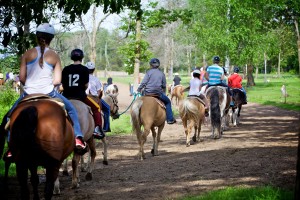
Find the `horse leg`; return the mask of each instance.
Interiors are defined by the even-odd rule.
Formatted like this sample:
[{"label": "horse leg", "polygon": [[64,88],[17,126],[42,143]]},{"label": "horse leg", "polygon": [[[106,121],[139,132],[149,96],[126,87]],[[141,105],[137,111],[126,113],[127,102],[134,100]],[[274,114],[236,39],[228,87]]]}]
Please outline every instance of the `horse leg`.
[{"label": "horse leg", "polygon": [[195,125],[195,122],[192,120],[190,120],[190,121],[187,128],[186,143],[186,147],[189,147],[190,145],[190,136]]},{"label": "horse leg", "polygon": [[107,156],[108,156],[107,147],[107,141],[105,136],[102,140],[101,138],[101,140],[103,144],[103,163],[104,165],[108,165],[108,161]]},{"label": "horse leg", "polygon": [[54,183],[54,187],[53,192],[54,195],[59,195],[60,193],[60,186],[59,177],[57,177]]},{"label": "horse leg", "polygon": [[38,186],[39,182],[39,178],[37,174],[37,166],[31,166],[30,169],[31,176],[30,179],[32,185],[33,191],[33,196],[34,194],[33,198],[34,200],[38,200],[39,199]]},{"label": "horse leg", "polygon": [[80,187],[79,186],[79,176],[78,167],[79,161],[81,157],[81,156],[75,153],[74,153],[72,161],[72,171],[73,169],[72,178],[72,189]]},{"label": "horse leg", "polygon": [[157,149],[157,134],[154,127],[151,127],[151,129],[153,140],[153,146],[151,152],[152,155],[155,156],[158,154]]},{"label": "horse leg", "polygon": [[189,131],[187,125],[187,120],[185,116],[183,119],[182,117],[182,121],[184,129],[184,130],[186,137],[186,146],[188,147],[190,144]]},{"label": "horse leg", "polygon": [[16,170],[18,181],[20,185],[21,191],[21,199],[30,199],[30,195],[27,181],[28,177],[28,168],[26,164],[21,162],[17,162],[19,163],[16,163]]},{"label": "horse leg", "polygon": [[54,163],[49,166],[46,167],[46,181],[45,188],[44,192],[45,200],[51,200],[51,199],[53,195],[54,187],[54,183],[56,180],[58,176],[59,170],[61,163],[53,161]]},{"label": "horse leg", "polygon": [[140,142],[139,140],[140,146],[140,150],[139,155],[141,160],[145,159],[144,146],[144,145],[147,140],[147,136],[149,135],[150,131],[150,127],[144,127],[144,132],[142,132],[142,134],[140,136]]},{"label": "horse leg", "polygon": [[68,167],[68,158],[66,158],[63,162],[63,175],[65,176],[69,176]]},{"label": "horse leg", "polygon": [[196,136],[197,134],[197,129],[198,131],[196,124],[194,126],[194,134],[192,138],[193,142],[196,142],[197,140]]},{"label": "horse leg", "polygon": [[92,180],[92,173],[94,169],[94,163],[96,155],[96,151],[95,142],[93,138],[90,138],[88,142],[88,143],[90,150],[89,159],[88,164],[87,173],[85,177],[86,180],[88,181]]}]

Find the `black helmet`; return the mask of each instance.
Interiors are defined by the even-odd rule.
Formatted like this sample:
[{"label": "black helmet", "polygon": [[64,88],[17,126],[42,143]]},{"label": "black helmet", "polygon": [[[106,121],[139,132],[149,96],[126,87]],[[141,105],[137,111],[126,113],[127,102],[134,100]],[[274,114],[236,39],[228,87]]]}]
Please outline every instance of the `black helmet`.
[{"label": "black helmet", "polygon": [[71,59],[74,61],[81,61],[83,59],[84,55],[83,51],[80,49],[74,49],[73,51],[72,49],[71,55]]},{"label": "black helmet", "polygon": [[155,58],[152,58],[149,63],[151,67],[152,67],[156,68],[160,66],[160,62],[159,59]]},{"label": "black helmet", "polygon": [[239,72],[239,68],[237,67],[235,67],[234,70],[235,73],[238,73]]},{"label": "black helmet", "polygon": [[218,56],[214,56],[213,59],[214,64],[215,63],[219,63],[220,61],[220,57]]}]

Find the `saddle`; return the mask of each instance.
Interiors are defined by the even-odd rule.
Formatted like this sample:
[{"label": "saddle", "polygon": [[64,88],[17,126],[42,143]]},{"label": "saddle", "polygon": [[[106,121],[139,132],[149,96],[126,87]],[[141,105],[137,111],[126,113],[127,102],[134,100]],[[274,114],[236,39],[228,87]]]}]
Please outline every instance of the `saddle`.
[{"label": "saddle", "polygon": [[197,100],[205,106],[206,106],[204,102],[199,96],[195,95],[188,95],[187,98],[194,99],[196,99]]},{"label": "saddle", "polygon": [[[38,94],[31,94],[24,97],[17,105],[19,105],[26,102],[37,101],[42,99],[51,101],[56,103],[60,106],[62,107],[65,112],[65,114],[67,118],[71,123],[73,126],[73,122],[65,109],[65,108],[64,104],[62,100],[58,98],[51,98],[49,95],[37,93]],[[10,125],[10,120],[8,120],[5,126],[5,130],[8,130]],[[10,117],[12,113],[13,112],[8,113],[7,117],[10,118]]]},{"label": "saddle", "polygon": [[155,94],[146,94],[145,96],[153,97],[160,106],[164,109],[166,109],[166,107],[164,103],[159,99],[159,95]]}]

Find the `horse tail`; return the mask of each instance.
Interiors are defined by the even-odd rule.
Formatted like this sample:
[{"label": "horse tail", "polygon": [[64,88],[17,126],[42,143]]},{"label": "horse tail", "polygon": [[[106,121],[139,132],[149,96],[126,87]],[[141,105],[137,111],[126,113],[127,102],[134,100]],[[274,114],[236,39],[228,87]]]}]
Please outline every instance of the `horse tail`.
[{"label": "horse tail", "polygon": [[195,123],[199,121],[199,111],[196,105],[191,102],[187,99],[185,99],[181,105],[180,107],[181,119],[186,118],[190,120],[194,120]]},{"label": "horse tail", "polygon": [[221,115],[219,101],[219,93],[218,89],[213,89],[210,98],[210,108],[211,122],[213,127],[219,127],[221,124]]},{"label": "horse tail", "polygon": [[132,126],[133,124],[132,128],[134,133],[138,135],[139,135],[140,132],[141,134],[141,128],[140,111],[142,104],[143,106],[143,101],[138,99],[138,100],[135,101],[132,106],[131,111],[131,116]]},{"label": "horse tail", "polygon": [[12,129],[11,139],[13,143],[13,145],[19,149],[22,154],[30,156],[32,151],[33,152],[37,145],[35,141],[35,134],[37,126],[38,118],[38,113],[37,108],[33,106],[29,106],[21,111],[15,120],[13,124]]}]

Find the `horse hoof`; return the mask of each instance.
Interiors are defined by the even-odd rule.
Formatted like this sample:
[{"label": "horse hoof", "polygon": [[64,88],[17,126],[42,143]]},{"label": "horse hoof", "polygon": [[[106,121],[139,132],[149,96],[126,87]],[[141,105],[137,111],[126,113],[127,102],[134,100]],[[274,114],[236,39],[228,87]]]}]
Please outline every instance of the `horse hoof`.
[{"label": "horse hoof", "polygon": [[196,137],[194,135],[192,138],[193,142],[196,142]]},{"label": "horse hoof", "polygon": [[65,170],[62,172],[63,176],[69,176],[69,174],[67,170]]},{"label": "horse hoof", "polygon": [[187,142],[186,147],[189,147],[190,145],[190,143],[188,143]]},{"label": "horse hoof", "polygon": [[77,183],[73,183],[71,188],[74,189],[79,188],[79,184]]},{"label": "horse hoof", "polygon": [[86,174],[85,179],[85,180],[90,181],[92,180],[92,172],[91,174],[90,172]]},{"label": "horse hoof", "polygon": [[108,161],[103,161],[104,166],[105,165],[108,165]]},{"label": "horse hoof", "polygon": [[154,149],[152,149],[151,152],[152,155],[154,155]]}]

